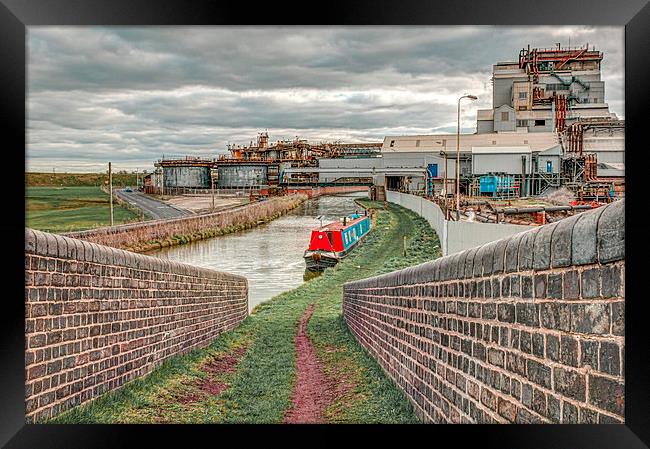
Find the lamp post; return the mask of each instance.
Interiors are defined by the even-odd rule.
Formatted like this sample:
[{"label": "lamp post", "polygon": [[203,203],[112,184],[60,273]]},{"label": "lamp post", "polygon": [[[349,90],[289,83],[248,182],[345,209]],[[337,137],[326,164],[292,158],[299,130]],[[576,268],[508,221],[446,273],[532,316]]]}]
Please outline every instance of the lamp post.
[{"label": "lamp post", "polygon": [[459,187],[460,179],[460,101],[464,98],[468,98],[472,100],[477,100],[477,97],[473,95],[463,95],[458,99],[457,120],[457,145],[456,184],[456,190],[455,194],[456,202],[456,220],[460,222],[460,191]]}]

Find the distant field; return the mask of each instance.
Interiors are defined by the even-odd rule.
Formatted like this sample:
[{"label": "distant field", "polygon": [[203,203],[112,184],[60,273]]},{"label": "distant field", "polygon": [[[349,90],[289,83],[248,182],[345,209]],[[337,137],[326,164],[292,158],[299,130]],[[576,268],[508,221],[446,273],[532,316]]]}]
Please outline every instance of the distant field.
[{"label": "distant field", "polygon": [[[26,173],[26,186],[99,186],[103,184],[108,184],[108,174],[103,173]],[[136,174],[113,173],[113,185],[118,187],[131,186],[135,186],[136,182]],[[139,175],[140,180],[142,183],[142,175]]]},{"label": "distant field", "polygon": [[[52,232],[62,232],[88,229],[101,226],[110,225],[109,196],[97,186],[38,187],[32,186],[26,186],[26,226],[40,230]],[[138,214],[114,203],[114,224],[119,224],[139,220]]]}]

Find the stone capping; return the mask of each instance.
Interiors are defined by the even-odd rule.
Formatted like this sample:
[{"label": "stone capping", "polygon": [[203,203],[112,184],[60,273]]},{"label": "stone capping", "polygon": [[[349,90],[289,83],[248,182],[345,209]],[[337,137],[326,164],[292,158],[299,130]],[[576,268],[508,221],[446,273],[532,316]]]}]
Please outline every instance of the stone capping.
[{"label": "stone capping", "polygon": [[346,288],[367,288],[416,284],[426,282],[483,277],[492,273],[538,270],[573,265],[584,265],[598,262],[602,264],[625,260],[625,223],[624,198],[596,209],[577,214],[554,223],[549,224],[474,248],[401,270],[347,283]]},{"label": "stone capping", "polygon": [[64,259],[73,259],[78,261],[114,265],[137,269],[147,269],[153,271],[171,272],[196,277],[204,277],[214,279],[220,279],[237,280],[246,284],[247,279],[241,276],[163,259],[131,252],[80,240],[60,235],[43,232],[25,227],[25,253],[48,257],[54,257]]},{"label": "stone capping", "polygon": [[417,415],[426,423],[622,423],[625,419],[625,315],[624,204],[623,200],[572,217],[395,272],[347,283],[343,290],[343,317],[351,333],[411,401]]}]

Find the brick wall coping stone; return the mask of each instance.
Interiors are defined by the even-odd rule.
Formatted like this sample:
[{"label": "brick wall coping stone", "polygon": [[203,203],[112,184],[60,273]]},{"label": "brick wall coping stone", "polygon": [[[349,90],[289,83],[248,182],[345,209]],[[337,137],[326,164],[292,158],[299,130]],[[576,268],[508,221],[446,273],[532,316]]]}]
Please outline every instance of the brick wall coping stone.
[{"label": "brick wall coping stone", "polygon": [[431,282],[482,277],[495,273],[525,271],[600,263],[610,263],[624,259],[625,251],[625,216],[623,199],[599,208],[569,217],[557,222],[519,233],[512,236],[402,270],[346,283],[345,287],[356,288],[367,288],[417,284]]}]

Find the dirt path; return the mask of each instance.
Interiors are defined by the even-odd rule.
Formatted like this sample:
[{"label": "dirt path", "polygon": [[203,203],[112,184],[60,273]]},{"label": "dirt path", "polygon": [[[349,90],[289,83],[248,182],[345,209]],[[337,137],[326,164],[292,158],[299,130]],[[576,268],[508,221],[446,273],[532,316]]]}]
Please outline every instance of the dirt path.
[{"label": "dirt path", "polygon": [[322,367],[315,350],[307,334],[307,325],[313,313],[315,304],[310,304],[305,311],[300,320],[298,333],[295,339],[297,374],[297,380],[292,399],[292,406],[286,413],[284,422],[292,424],[303,423],[325,423],[323,416],[326,408],[334,399],[334,387],[323,373]]}]

